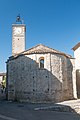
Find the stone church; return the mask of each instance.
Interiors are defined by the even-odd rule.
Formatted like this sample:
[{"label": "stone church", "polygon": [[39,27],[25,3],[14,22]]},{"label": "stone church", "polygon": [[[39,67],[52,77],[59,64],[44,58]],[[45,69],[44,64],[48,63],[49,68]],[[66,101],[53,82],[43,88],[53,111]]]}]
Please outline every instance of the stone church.
[{"label": "stone church", "polygon": [[56,102],[73,99],[76,99],[80,97],[80,90],[79,73],[80,66],[79,62],[80,58],[79,52],[80,54],[80,43],[73,47],[74,53],[74,58],[70,55],[64,53],[57,50],[53,49],[41,44],[35,46],[27,50],[25,50],[26,32],[26,25],[21,22],[20,17],[21,16],[17,16],[17,21],[16,23],[12,25],[12,56],[10,57],[9,58],[6,63],[7,65],[7,89],[6,87],[7,95],[7,99],[10,100],[24,101],[31,102]]}]

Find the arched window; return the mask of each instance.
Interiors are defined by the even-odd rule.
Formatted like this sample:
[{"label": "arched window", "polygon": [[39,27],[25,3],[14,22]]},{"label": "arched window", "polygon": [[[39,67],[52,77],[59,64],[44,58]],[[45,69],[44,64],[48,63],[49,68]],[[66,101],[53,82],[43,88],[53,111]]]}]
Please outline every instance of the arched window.
[{"label": "arched window", "polygon": [[44,58],[42,56],[40,59],[40,63],[38,64],[40,64],[40,68],[44,68]]}]

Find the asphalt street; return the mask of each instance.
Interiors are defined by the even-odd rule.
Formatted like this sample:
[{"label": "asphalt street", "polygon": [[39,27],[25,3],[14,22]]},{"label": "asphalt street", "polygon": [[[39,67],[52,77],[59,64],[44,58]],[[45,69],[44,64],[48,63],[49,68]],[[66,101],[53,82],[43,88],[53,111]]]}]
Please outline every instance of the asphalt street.
[{"label": "asphalt street", "polygon": [[0,101],[0,120],[80,120],[80,115],[76,113],[65,112],[49,111],[39,110],[35,111],[34,109],[38,107],[45,106],[50,106],[54,104],[39,104],[23,103],[14,102],[4,101]]}]

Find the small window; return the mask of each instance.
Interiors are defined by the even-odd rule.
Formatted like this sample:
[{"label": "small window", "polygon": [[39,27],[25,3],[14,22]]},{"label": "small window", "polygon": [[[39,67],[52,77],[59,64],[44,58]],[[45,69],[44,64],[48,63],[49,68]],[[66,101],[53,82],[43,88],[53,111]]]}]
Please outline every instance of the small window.
[{"label": "small window", "polygon": [[41,58],[40,61],[40,68],[44,68],[44,58]]}]

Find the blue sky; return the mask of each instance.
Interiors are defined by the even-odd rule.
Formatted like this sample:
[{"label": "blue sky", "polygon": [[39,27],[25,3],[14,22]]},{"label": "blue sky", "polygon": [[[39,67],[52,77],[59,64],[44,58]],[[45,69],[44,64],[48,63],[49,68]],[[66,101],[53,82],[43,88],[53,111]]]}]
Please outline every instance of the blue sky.
[{"label": "blue sky", "polygon": [[12,55],[12,47],[11,43],[12,39],[12,29],[11,29],[13,22],[14,24],[16,20],[16,16],[20,13],[22,20],[23,18],[27,28],[26,39],[26,49],[30,48],[36,45],[41,43],[52,48],[56,49],[61,51],[72,55],[73,57],[73,52],[71,49],[72,47],[80,41],[80,0],[0,0],[0,72],[5,72],[6,70],[6,66],[5,62],[7,61],[8,57]]}]

